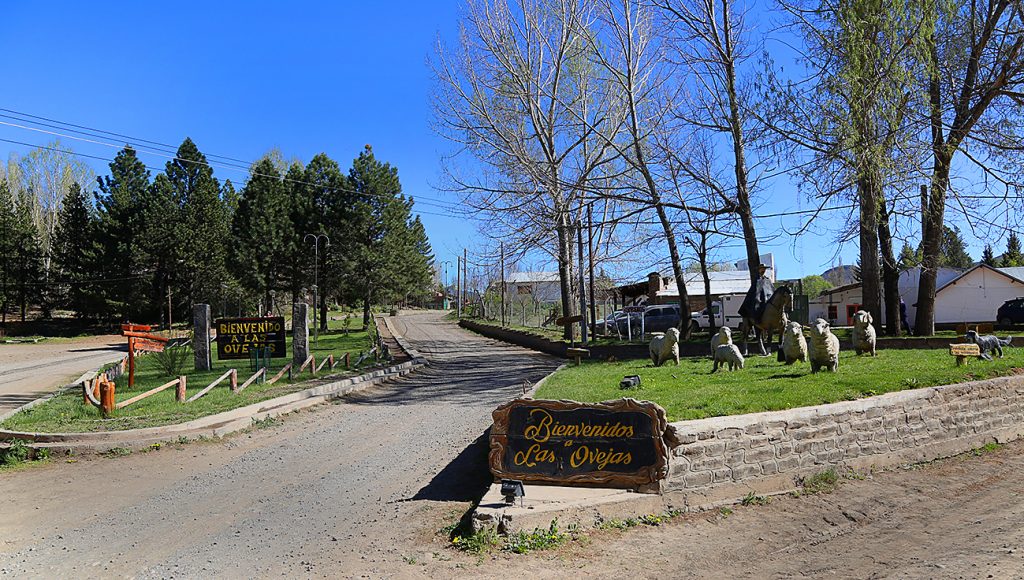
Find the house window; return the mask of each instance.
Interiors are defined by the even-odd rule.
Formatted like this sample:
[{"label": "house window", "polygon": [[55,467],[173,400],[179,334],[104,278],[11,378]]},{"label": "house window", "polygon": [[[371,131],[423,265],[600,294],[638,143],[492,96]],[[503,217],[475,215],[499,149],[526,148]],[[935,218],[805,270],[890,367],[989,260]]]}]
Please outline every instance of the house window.
[{"label": "house window", "polygon": [[829,321],[836,321],[838,317],[838,305],[828,305],[828,313],[827,318],[828,316]]}]

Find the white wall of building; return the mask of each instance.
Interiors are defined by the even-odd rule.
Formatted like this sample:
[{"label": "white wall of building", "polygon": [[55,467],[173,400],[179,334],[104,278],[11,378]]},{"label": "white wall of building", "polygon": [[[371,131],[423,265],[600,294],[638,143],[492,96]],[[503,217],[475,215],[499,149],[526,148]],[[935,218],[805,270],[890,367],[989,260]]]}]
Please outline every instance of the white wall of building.
[{"label": "white wall of building", "polygon": [[942,287],[936,295],[936,323],[996,322],[997,310],[1005,301],[1024,296],[1024,284],[1001,273],[985,267],[980,267],[971,271],[948,286]]}]

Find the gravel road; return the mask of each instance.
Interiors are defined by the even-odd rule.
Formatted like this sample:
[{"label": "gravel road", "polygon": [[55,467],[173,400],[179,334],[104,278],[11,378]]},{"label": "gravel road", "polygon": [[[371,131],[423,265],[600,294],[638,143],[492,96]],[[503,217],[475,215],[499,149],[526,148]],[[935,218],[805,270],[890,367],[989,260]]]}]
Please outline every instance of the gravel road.
[{"label": "gravel road", "polygon": [[282,423],[216,442],[165,447],[157,451],[115,458],[95,458],[0,474],[0,575],[41,578],[110,576],[161,577],[379,577],[415,558],[409,547],[429,544],[435,530],[424,527],[460,515],[486,484],[487,473],[479,469],[487,448],[475,442],[490,424],[490,411],[557,367],[559,360],[472,335],[430,313],[398,317],[398,331],[429,359],[430,366],[410,376],[380,386],[342,402],[291,415]]},{"label": "gravel road", "polygon": [[0,414],[21,406],[75,380],[84,373],[121,358],[128,351],[125,338],[115,335],[65,340],[43,341],[35,344],[29,343],[0,344]]}]

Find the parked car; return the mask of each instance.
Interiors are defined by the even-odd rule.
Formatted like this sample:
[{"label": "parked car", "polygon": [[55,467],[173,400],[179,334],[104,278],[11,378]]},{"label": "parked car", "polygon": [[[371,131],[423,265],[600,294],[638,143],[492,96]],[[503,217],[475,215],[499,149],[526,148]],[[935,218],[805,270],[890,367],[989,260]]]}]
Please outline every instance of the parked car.
[{"label": "parked car", "polygon": [[1004,302],[999,308],[997,312],[997,320],[1001,326],[1006,326],[1013,324],[1017,324],[1024,323],[1024,296]]},{"label": "parked car", "polygon": [[678,304],[665,304],[646,307],[643,313],[630,313],[619,318],[616,322],[620,334],[626,335],[630,328],[634,337],[639,336],[642,328],[645,333],[664,332],[679,325],[681,320],[681,311]]}]

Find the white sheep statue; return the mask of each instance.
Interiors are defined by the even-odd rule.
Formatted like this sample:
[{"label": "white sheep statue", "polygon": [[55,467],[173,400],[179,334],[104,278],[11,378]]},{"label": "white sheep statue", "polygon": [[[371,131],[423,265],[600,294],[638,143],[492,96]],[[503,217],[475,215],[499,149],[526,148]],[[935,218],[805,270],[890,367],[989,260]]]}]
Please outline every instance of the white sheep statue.
[{"label": "white sheep statue", "polygon": [[838,368],[840,346],[838,338],[831,332],[829,323],[819,317],[810,328],[811,336],[808,352],[812,373],[817,373],[822,367],[831,372],[836,372]]},{"label": "white sheep statue", "polygon": [[678,328],[669,328],[664,335],[657,335],[651,340],[649,352],[654,366],[660,366],[665,362],[669,360],[674,360],[675,365],[679,366],[679,351],[678,342],[680,334]]},{"label": "white sheep statue", "polygon": [[868,353],[872,356],[876,356],[876,331],[872,325],[873,321],[872,315],[868,312],[859,309],[854,315],[853,320],[854,324],[852,334],[852,341],[857,355]]},{"label": "white sheep statue", "polygon": [[782,339],[782,343],[780,351],[780,361],[790,365],[794,364],[796,361],[805,362],[808,360],[808,347],[807,342],[804,336],[802,327],[799,322],[789,322],[786,327]]},{"label": "white sheep statue", "polygon": [[718,333],[711,337],[711,346],[712,356],[717,347],[722,344],[733,344],[731,333],[731,328],[724,326],[719,329]]},{"label": "white sheep statue", "polygon": [[745,361],[738,347],[734,344],[720,344],[715,349],[713,359],[714,360],[712,372],[716,372],[720,366],[725,367],[727,364],[730,371],[737,369],[743,369]]}]

